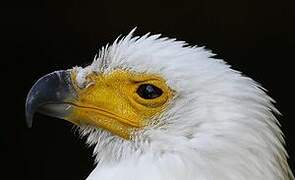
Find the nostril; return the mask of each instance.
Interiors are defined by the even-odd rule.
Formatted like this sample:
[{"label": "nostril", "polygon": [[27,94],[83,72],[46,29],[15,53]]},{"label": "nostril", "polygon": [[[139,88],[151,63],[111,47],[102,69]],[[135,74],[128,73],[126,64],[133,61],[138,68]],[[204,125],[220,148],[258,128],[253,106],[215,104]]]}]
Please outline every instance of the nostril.
[{"label": "nostril", "polygon": [[85,84],[85,88],[88,88],[94,85],[96,83],[90,79],[87,79],[86,83]]}]

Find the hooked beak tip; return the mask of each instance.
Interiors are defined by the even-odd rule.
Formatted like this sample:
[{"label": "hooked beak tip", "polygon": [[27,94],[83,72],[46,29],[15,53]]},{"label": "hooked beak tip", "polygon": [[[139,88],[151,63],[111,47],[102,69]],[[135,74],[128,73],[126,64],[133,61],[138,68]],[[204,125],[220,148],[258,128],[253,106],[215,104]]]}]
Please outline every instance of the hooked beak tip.
[{"label": "hooked beak tip", "polygon": [[55,117],[62,117],[66,114],[63,106],[57,104],[62,103],[66,99],[71,99],[75,98],[75,92],[72,86],[70,75],[70,70],[60,70],[46,75],[42,77],[33,85],[28,94],[26,99],[25,110],[26,122],[28,127],[30,128],[32,127],[34,114],[37,112],[47,115]]}]

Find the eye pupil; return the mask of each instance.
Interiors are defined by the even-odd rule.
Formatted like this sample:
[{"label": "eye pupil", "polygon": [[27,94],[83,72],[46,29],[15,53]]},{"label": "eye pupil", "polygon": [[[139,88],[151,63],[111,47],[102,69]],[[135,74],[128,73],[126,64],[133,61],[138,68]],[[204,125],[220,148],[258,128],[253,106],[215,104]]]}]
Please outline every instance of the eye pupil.
[{"label": "eye pupil", "polygon": [[163,91],[159,88],[151,84],[143,84],[139,86],[137,90],[137,94],[141,97],[145,99],[153,99],[158,97],[162,95],[163,93]]}]

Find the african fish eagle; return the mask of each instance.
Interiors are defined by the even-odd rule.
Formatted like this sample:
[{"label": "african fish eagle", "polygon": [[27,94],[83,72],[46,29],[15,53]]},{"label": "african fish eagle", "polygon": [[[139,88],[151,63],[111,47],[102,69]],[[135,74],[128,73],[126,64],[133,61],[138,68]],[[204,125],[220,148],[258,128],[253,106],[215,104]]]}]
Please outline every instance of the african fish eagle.
[{"label": "african fish eagle", "polygon": [[214,54],[202,47],[190,46],[185,42],[154,35],[133,36],[134,30],[124,37],[116,39],[113,43],[102,48],[89,66],[57,71],[44,76],[37,81],[31,89],[27,97],[26,106],[27,123],[31,127],[34,113],[38,112],[69,121],[78,126],[82,135],[87,137],[87,143],[94,146],[94,152],[96,167],[88,177],[87,180],[295,180],[287,162],[287,153],[284,147],[284,139],[275,115],[279,113],[273,104],[273,100],[266,94],[264,89],[253,80],[232,69],[222,60],[213,58]]}]

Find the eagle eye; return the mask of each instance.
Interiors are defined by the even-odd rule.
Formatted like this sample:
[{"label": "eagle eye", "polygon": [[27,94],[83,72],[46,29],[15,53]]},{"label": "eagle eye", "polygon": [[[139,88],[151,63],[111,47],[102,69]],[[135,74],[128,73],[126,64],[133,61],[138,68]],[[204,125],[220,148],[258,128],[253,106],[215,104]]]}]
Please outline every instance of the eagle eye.
[{"label": "eagle eye", "polygon": [[159,88],[151,84],[142,84],[138,87],[137,91],[136,91],[139,96],[145,99],[153,99],[159,97],[163,94],[163,91]]}]

